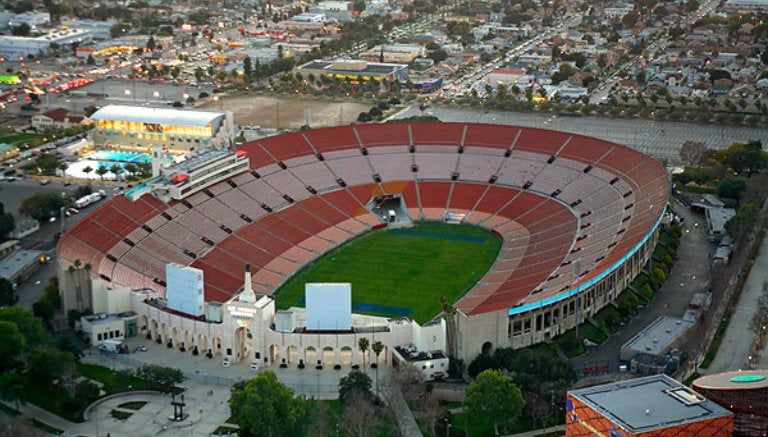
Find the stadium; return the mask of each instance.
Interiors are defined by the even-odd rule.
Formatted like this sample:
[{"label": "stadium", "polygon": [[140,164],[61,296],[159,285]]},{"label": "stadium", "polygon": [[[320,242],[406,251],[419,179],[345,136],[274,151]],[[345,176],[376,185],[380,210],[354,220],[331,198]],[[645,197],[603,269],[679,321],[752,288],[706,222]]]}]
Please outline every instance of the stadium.
[{"label": "stadium", "polygon": [[[155,196],[152,192],[133,192],[108,201],[67,231],[58,244],[64,309],[137,313],[139,331],[160,342],[236,362],[250,356],[257,365],[302,360],[344,364],[357,362],[356,340],[364,322],[386,346],[384,361],[396,347],[410,345],[420,350],[441,350],[470,362],[477,354],[499,347],[523,348],[562,334],[610,303],[642,269],[652,252],[668,198],[669,182],[665,168],[649,157],[619,145],[584,136],[532,128],[462,123],[400,123],[335,127],[297,132],[246,143],[238,148],[237,159],[248,155],[249,169],[210,184],[181,199]],[[271,294],[305,265],[332,249],[374,229],[422,221],[472,224],[490,230],[502,239],[501,251],[489,269],[469,291],[452,304],[453,314],[422,325],[399,318],[366,318],[347,333],[309,333],[296,329],[276,331],[277,312]],[[169,262],[203,271],[205,312],[192,316],[166,307],[166,266]]]}]

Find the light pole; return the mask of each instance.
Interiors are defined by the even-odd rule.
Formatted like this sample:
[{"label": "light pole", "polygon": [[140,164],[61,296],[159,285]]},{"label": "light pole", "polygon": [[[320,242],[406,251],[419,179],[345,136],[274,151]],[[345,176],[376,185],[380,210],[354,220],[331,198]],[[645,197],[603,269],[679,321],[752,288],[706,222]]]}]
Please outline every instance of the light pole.
[{"label": "light pole", "polygon": [[61,207],[60,210],[60,218],[61,222],[60,227],[61,227],[60,238],[63,236],[65,229],[65,207]]}]

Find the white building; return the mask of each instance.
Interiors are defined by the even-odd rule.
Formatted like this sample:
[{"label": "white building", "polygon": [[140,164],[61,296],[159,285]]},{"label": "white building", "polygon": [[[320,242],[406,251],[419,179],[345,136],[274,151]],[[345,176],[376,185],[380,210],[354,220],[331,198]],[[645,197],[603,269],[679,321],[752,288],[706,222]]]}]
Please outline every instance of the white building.
[{"label": "white building", "polygon": [[30,30],[35,31],[42,27],[49,26],[51,21],[49,12],[26,12],[21,14],[16,14],[10,17],[7,23],[7,28],[13,28],[21,26],[23,24],[27,24],[30,28]]},{"label": "white building", "polygon": [[97,126],[91,133],[91,138],[97,147],[105,147],[150,151],[154,145],[159,145],[170,153],[184,153],[192,150],[206,148],[231,148],[234,144],[234,131],[231,111],[210,111],[170,108],[154,108],[119,105],[109,105],[93,113],[90,118]]},{"label": "white building", "polygon": [[102,313],[82,317],[80,322],[82,333],[85,339],[89,344],[94,346],[103,344],[105,340],[124,340],[125,336],[125,323],[122,318],[115,315],[109,315]]},{"label": "white building", "polygon": [[[246,272],[244,282],[247,286],[241,293],[223,304],[206,302],[203,316],[197,317],[170,310],[166,298],[151,290],[132,290],[124,288],[105,290],[100,281],[92,281],[94,311],[124,312],[131,311],[136,313],[138,334],[161,344],[169,344],[180,352],[214,357],[228,363],[249,360],[253,369],[274,366],[286,367],[299,365],[331,367],[361,365],[364,358],[358,347],[358,339],[367,337],[372,345],[376,341],[382,342],[384,349],[378,360],[379,365],[392,364],[395,359],[401,364],[417,362],[427,380],[440,375],[439,371],[447,373],[447,359],[444,352],[446,345],[446,326],[443,320],[422,326],[406,318],[394,319],[352,314],[352,329],[335,332],[324,331],[305,333],[306,313],[304,308],[293,308],[281,314],[291,313],[291,326],[287,327],[276,318],[275,301],[270,296],[257,297],[251,288],[250,272]],[[101,339],[117,338],[118,322],[97,321],[96,325],[105,324]],[[365,353],[365,365],[378,361],[372,350]],[[394,353],[396,347],[416,354],[413,358]]]},{"label": "white building", "polygon": [[49,50],[52,44],[57,44],[61,49],[74,44],[84,44],[90,42],[92,39],[91,31],[78,29],[69,29],[67,30],[55,30],[43,35],[32,37],[10,36],[0,36],[0,55],[7,58],[28,57],[29,55],[36,56],[40,55],[44,51]]}]

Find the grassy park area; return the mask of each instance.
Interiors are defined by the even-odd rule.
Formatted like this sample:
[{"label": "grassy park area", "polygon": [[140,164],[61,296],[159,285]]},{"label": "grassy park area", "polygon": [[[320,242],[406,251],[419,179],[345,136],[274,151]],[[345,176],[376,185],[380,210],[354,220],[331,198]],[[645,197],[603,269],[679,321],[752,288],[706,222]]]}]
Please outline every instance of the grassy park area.
[{"label": "grassy park area", "polygon": [[304,285],[308,282],[348,282],[352,284],[353,312],[387,316],[406,316],[420,323],[427,322],[441,311],[440,299],[443,295],[449,303],[454,303],[483,277],[496,258],[501,246],[501,239],[487,230],[473,226],[436,223],[418,223],[412,227],[377,230],[366,234],[329,252],[300,271],[278,290],[276,296],[278,309],[284,309],[293,306],[304,306]]}]

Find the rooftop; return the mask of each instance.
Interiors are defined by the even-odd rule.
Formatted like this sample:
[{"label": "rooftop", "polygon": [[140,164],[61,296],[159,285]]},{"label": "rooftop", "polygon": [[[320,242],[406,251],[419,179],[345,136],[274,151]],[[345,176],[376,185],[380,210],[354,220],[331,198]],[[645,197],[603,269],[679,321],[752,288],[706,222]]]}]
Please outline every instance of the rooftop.
[{"label": "rooftop", "polygon": [[121,321],[122,319],[116,315],[111,314],[109,315],[102,313],[92,315],[84,316],[84,319],[88,321],[92,325],[97,325],[111,323]]},{"label": "rooftop", "polygon": [[399,64],[375,63],[367,63],[364,69],[360,70],[351,69],[333,69],[333,62],[327,61],[312,61],[300,67],[304,69],[324,70],[329,73],[337,72],[341,73],[348,72],[354,72],[354,74],[385,74],[406,66]]},{"label": "rooftop", "polygon": [[225,112],[215,111],[207,111],[167,108],[145,107],[141,107],[122,105],[109,105],[93,113],[90,118],[93,120],[116,120],[128,122],[154,123],[185,126],[203,127],[211,123],[217,118],[225,115]]},{"label": "rooftop", "polygon": [[703,376],[697,379],[693,382],[693,386],[701,389],[718,390],[745,389],[753,389],[768,388],[768,370],[753,370],[749,371],[735,371]]},{"label": "rooftop", "polygon": [[43,251],[33,250],[19,250],[1,261],[0,262],[0,277],[8,279],[15,278],[19,272],[23,270],[32,263],[37,261],[39,257],[43,254]]},{"label": "rooftop", "polygon": [[672,343],[687,331],[692,325],[692,323],[676,317],[666,316],[660,316],[647,327],[633,337],[622,346],[622,350],[634,351],[640,353],[659,356],[665,354]]},{"label": "rooftop", "polygon": [[707,420],[732,415],[729,411],[702,396],[666,375],[661,374],[571,391],[569,395],[580,401],[632,434]]}]

